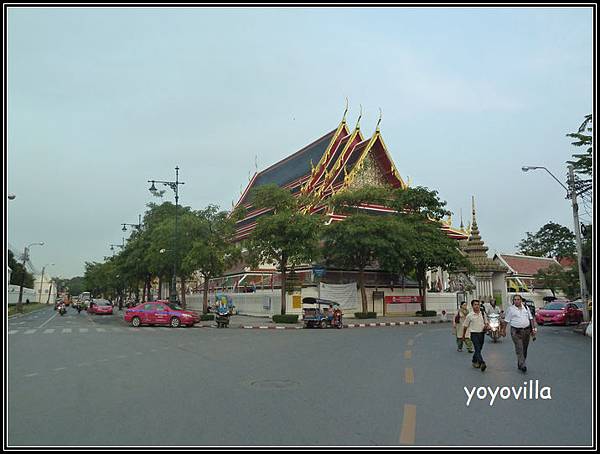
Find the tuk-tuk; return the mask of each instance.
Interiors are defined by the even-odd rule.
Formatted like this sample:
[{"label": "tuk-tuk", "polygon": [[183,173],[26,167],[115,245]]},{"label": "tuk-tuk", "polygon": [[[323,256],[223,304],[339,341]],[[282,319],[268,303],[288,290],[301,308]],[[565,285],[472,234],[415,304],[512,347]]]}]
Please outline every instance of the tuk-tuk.
[{"label": "tuk-tuk", "polygon": [[305,328],[315,327],[324,328],[330,327],[341,328],[343,327],[342,316],[342,311],[339,303],[314,297],[306,297],[302,299],[303,311],[303,320]]}]

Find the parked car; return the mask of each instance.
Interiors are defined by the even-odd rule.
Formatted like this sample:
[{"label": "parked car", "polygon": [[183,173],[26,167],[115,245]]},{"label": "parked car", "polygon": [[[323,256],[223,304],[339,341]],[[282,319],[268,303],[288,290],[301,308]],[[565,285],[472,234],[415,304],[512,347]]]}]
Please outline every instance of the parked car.
[{"label": "parked car", "polygon": [[125,321],[135,327],[143,325],[166,325],[175,328],[181,326],[192,326],[200,321],[200,317],[197,312],[185,310],[177,304],[166,301],[155,301],[142,303],[132,308],[126,310],[124,316]]},{"label": "parked car", "polygon": [[536,312],[536,322],[540,325],[544,325],[545,323],[567,325],[574,322],[579,323],[583,321],[583,313],[577,306],[577,305],[568,301],[559,301],[555,300]]},{"label": "parked car", "polygon": [[113,307],[109,300],[102,299],[92,299],[87,311],[91,314],[108,314],[113,315]]}]

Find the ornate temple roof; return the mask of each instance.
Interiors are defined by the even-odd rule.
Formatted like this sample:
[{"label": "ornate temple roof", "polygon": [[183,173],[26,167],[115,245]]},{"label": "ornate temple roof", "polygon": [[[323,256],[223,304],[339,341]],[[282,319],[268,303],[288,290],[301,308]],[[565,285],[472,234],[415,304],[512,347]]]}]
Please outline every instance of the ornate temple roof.
[{"label": "ornate temple roof", "polygon": [[[255,174],[235,206],[244,205],[248,211],[246,217],[237,223],[237,239],[241,240],[252,232],[259,217],[268,212],[268,209],[259,210],[253,209],[248,200],[249,191],[253,188],[270,183],[289,189],[296,197],[302,193],[317,195],[318,201],[313,205],[304,207],[312,213],[322,211],[326,205],[326,200],[334,194],[345,189],[365,185],[382,185],[394,188],[404,188],[408,186],[399,174],[383,140],[379,127],[380,119],[372,136],[365,139],[360,129],[360,116],[353,131],[348,130],[344,113],[343,119],[336,128],[290,156]],[[459,240],[464,240],[468,237],[465,232],[454,229],[450,225],[444,224],[441,229],[450,237]],[[373,212],[389,212],[394,210],[368,205],[360,207]],[[331,213],[327,213],[331,221],[340,221],[345,217]]]},{"label": "ornate temple roof", "polygon": [[471,233],[468,241],[461,244],[462,251],[463,251],[478,272],[506,272],[507,268],[491,259],[487,255],[488,248],[485,245],[479,231],[476,219],[476,215],[474,197],[472,199],[472,220]]}]

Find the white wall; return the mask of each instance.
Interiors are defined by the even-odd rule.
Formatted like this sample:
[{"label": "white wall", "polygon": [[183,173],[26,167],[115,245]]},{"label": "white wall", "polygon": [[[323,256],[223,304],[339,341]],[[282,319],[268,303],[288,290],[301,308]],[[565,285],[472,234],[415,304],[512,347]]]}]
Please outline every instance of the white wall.
[{"label": "white wall", "polygon": [[[18,303],[19,290],[20,286],[16,285],[9,285],[7,291],[8,295],[7,302],[9,305]],[[34,289],[24,287],[23,290],[22,302],[25,303],[28,298],[30,302],[37,301],[39,295],[35,294]]]}]

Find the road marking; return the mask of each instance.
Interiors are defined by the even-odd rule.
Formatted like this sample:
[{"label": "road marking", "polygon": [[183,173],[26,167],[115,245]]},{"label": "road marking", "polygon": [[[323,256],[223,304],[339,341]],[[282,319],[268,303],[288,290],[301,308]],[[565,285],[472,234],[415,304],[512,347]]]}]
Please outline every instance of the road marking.
[{"label": "road marking", "polygon": [[106,332],[106,329],[102,328],[96,328],[96,331],[99,332]]},{"label": "road marking", "polygon": [[70,328],[64,328],[62,331],[62,333],[71,333],[72,331],[72,329]]},{"label": "road marking", "polygon": [[150,352],[155,353],[159,351],[156,349],[151,349]]},{"label": "road marking", "polygon": [[26,334],[32,334],[36,332],[38,330],[36,329],[31,329],[27,330],[23,333]]},{"label": "road marking", "polygon": [[55,371],[67,370],[66,369],[66,367],[61,367],[53,369]]},{"label": "road marking", "polygon": [[143,352],[140,352],[138,351],[134,353],[137,355],[143,355]]},{"label": "road marking", "polygon": [[408,384],[413,384],[414,382],[414,373],[412,368],[406,368],[405,371],[405,382]]},{"label": "road marking", "polygon": [[31,377],[39,375],[39,373],[33,373],[25,375],[25,377]]},{"label": "road marking", "polygon": [[84,363],[80,363],[79,362],[78,367],[91,366],[91,363],[87,362],[82,362]]},{"label": "road marking", "polygon": [[88,331],[88,329],[86,328],[79,328],[79,332],[82,333],[87,333]]},{"label": "road marking", "polygon": [[44,334],[50,334],[55,332],[55,329],[46,329],[45,331],[44,329]]},{"label": "road marking", "polygon": [[404,358],[407,359],[411,359],[412,357],[412,351],[410,350],[406,350],[404,353]]},{"label": "road marking", "polygon": [[10,335],[15,334],[19,332],[19,330],[11,330],[7,333]]},{"label": "road marking", "polygon": [[56,313],[40,326],[37,328],[40,329],[59,314],[58,313],[57,311]]},{"label": "road marking", "polygon": [[413,346],[414,342],[414,340],[413,339],[409,339],[407,345],[409,346]]},{"label": "road marking", "polygon": [[414,444],[415,440],[416,418],[416,406],[411,404],[404,404],[404,412],[400,437],[399,442],[402,444]]}]

